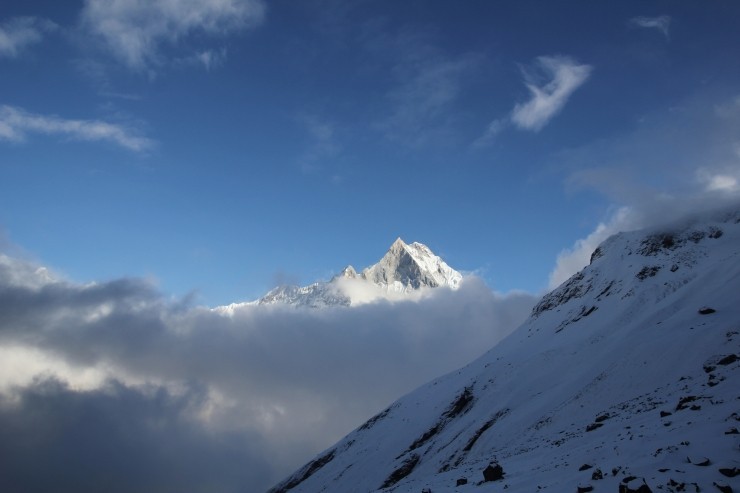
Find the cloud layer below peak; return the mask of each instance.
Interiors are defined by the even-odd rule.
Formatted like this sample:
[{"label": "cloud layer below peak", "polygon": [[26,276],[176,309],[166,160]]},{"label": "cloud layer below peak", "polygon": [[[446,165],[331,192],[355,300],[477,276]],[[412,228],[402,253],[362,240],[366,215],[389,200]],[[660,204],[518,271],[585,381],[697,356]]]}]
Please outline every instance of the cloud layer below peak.
[{"label": "cloud layer below peak", "polygon": [[[456,291],[441,289],[418,302],[377,302],[354,308],[311,310],[275,307],[246,307],[229,316],[167,300],[145,281],[126,279],[82,285],[60,280],[39,266],[0,254],[0,433],[12,432],[12,437],[0,444],[0,455],[14,457],[9,470],[0,465],[0,490],[15,490],[19,484],[34,484],[34,471],[41,469],[60,492],[87,489],[103,476],[117,488],[110,491],[155,490],[177,471],[188,471],[188,491],[256,491],[265,490],[288,472],[406,392],[440,374],[463,365],[505,336],[526,318],[536,298],[526,294],[497,295],[473,277]],[[11,451],[14,444],[43,443],[40,447]]]}]

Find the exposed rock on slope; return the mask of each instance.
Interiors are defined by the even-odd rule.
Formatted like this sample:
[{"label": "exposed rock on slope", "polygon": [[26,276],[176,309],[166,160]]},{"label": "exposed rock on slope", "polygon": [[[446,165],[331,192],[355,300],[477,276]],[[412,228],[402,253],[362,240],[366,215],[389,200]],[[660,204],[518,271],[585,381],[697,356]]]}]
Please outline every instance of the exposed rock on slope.
[{"label": "exposed rock on slope", "polygon": [[[740,333],[740,212],[727,212],[663,229],[615,235],[597,249],[589,266],[542,299],[527,322],[489,352],[466,367],[427,384],[388,407],[275,488],[271,492],[400,492],[504,491],[728,491],[740,491],[738,450]],[[503,474],[495,483],[487,482],[483,472],[493,463],[501,466]]]}]

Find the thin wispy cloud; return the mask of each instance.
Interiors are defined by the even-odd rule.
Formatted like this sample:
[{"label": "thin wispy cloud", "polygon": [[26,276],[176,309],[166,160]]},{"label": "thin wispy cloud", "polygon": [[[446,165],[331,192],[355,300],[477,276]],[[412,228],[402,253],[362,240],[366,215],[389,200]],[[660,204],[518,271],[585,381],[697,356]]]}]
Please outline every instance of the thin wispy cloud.
[{"label": "thin wispy cloud", "polygon": [[669,38],[669,32],[671,21],[671,17],[668,15],[662,15],[655,17],[651,17],[641,16],[635,17],[629,20],[630,27],[653,29],[660,31],[668,40]]},{"label": "thin wispy cloud", "polygon": [[144,152],[154,147],[154,141],[146,137],[141,136],[137,131],[120,124],[97,120],[64,119],[55,115],[44,115],[29,112],[15,106],[1,105],[0,110],[0,140],[15,142],[22,142],[26,140],[29,134],[37,134],[62,137],[80,141],[97,141],[108,142],[135,152]]},{"label": "thin wispy cloud", "polygon": [[0,57],[14,58],[19,56],[28,46],[41,42],[45,34],[56,29],[57,26],[52,22],[48,20],[35,17],[15,17],[0,23]]},{"label": "thin wispy cloud", "polygon": [[428,143],[446,119],[446,115],[460,94],[465,75],[475,68],[479,62],[477,57],[470,55],[455,59],[422,59],[408,65],[403,64],[403,68],[397,67],[400,83],[387,95],[391,103],[392,113],[380,124],[387,137],[393,140],[401,139],[412,145],[422,145]]},{"label": "thin wispy cloud", "polygon": [[[95,35],[101,38],[110,52],[128,68],[139,71],[165,63],[164,48],[176,46],[183,38],[197,33],[215,38],[222,37],[247,28],[259,25],[264,20],[265,6],[261,0],[139,0],[126,2],[117,0],[86,0],[81,16],[83,26]],[[211,67],[213,60],[207,55],[201,60],[206,68]],[[198,50],[192,56],[201,55],[209,51]]]},{"label": "thin wispy cloud", "polygon": [[522,67],[525,84],[530,91],[531,97],[527,102],[516,104],[510,114],[505,117],[497,118],[490,123],[482,135],[473,142],[472,147],[479,148],[488,146],[496,139],[498,135],[512,125],[521,130],[537,132],[550,122],[564,107],[572,94],[577,89],[589,78],[592,69],[590,65],[580,64],[570,57],[562,56],[542,56],[537,58],[534,65],[529,67]]},{"label": "thin wispy cloud", "polygon": [[202,67],[208,72],[221,66],[224,64],[227,58],[227,51],[224,47],[220,49],[208,49],[200,51],[186,57],[174,59],[174,65],[184,67],[189,67],[198,66]]},{"label": "thin wispy cloud", "polygon": [[[537,132],[547,124],[563,108],[574,91],[587,80],[592,70],[591,66],[578,63],[570,57],[558,56],[542,56],[537,58],[535,65],[529,68],[523,68],[525,83],[531,94],[531,99],[525,103],[517,104],[512,111],[511,120],[518,128]],[[547,81],[543,83],[538,83],[543,74]]]}]

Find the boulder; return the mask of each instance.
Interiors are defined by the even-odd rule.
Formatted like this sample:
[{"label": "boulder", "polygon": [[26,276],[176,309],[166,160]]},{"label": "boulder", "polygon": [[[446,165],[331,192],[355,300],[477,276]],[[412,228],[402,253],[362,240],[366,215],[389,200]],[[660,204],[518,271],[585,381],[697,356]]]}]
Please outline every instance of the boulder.
[{"label": "boulder", "polygon": [[504,472],[502,466],[496,462],[492,462],[483,470],[484,482],[496,481],[503,479]]}]

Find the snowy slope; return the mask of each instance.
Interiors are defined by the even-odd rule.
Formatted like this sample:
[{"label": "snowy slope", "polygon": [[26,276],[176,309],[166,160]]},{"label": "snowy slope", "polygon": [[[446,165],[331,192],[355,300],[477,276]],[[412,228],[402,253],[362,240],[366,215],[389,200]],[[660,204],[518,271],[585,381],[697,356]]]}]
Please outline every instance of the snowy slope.
[{"label": "snowy slope", "polygon": [[458,288],[462,280],[462,275],[450,267],[426,246],[417,242],[408,245],[398,238],[379,262],[363,270],[359,275],[350,264],[328,282],[317,282],[304,287],[291,285],[276,287],[257,301],[233,304],[215,308],[216,311],[228,314],[241,307],[255,305],[270,305],[279,304],[315,308],[330,306],[345,306],[356,305],[379,299],[403,299],[404,295],[419,296],[420,292],[429,288],[447,287],[454,290]]},{"label": "snowy slope", "polygon": [[[273,488],[271,492],[431,492],[498,491],[528,492],[625,491],[728,491],[725,486],[740,492],[740,476],[731,477],[739,468],[740,387],[738,381],[740,346],[740,212],[725,212],[659,230],[620,234],[607,240],[594,253],[591,264],[547,296],[534,308],[531,317],[514,333],[472,364],[434,381],[405,396]],[[504,469],[504,479],[484,483],[483,470],[494,461]]]}]

